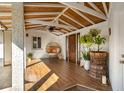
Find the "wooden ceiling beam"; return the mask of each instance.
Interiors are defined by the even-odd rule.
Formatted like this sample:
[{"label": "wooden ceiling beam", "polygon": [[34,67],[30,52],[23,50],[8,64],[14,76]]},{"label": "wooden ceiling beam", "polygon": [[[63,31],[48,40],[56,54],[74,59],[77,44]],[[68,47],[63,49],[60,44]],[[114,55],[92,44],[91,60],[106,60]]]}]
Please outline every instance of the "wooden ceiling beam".
[{"label": "wooden ceiling beam", "polygon": [[60,12],[65,8],[59,7],[60,8],[56,7],[34,7],[28,6],[24,6],[24,11],[25,13],[32,12]]},{"label": "wooden ceiling beam", "polygon": [[51,20],[49,19],[53,20],[55,18],[53,17],[50,17],[46,18],[37,18],[25,19],[26,21],[35,20],[35,19],[38,20]]},{"label": "wooden ceiling beam", "polygon": [[67,15],[64,14],[62,15],[71,20],[80,26],[85,27],[84,25],[73,19]]},{"label": "wooden ceiling beam", "polygon": [[7,30],[9,28],[5,25],[4,25],[0,20],[0,30]]},{"label": "wooden ceiling beam", "polygon": [[96,24],[94,22],[84,15],[79,11],[75,9],[71,8],[72,10],[83,18],[92,24]]},{"label": "wooden ceiling beam", "polygon": [[12,17],[10,16],[0,16],[0,20],[11,20]]},{"label": "wooden ceiling beam", "polygon": [[62,12],[25,12],[24,15],[57,15],[61,13]]},{"label": "wooden ceiling beam", "polygon": [[6,26],[9,25],[13,25],[10,23],[2,23]]},{"label": "wooden ceiling beam", "polygon": [[108,13],[106,4],[104,3],[106,2],[102,2],[103,7],[106,15],[108,18]]},{"label": "wooden ceiling beam", "polygon": [[44,25],[53,26],[59,27],[67,29],[73,29],[69,26],[64,25],[60,24],[57,24],[49,22],[42,21],[36,20],[30,20],[29,22],[33,24],[40,24]]},{"label": "wooden ceiling beam", "polygon": [[45,27],[41,25],[31,25],[29,26],[25,26],[26,28],[35,27]]},{"label": "wooden ceiling beam", "polygon": [[42,25],[40,24],[34,24],[26,23],[25,26],[29,26],[38,25]]},{"label": "wooden ceiling beam", "polygon": [[4,4],[1,4],[0,2],[0,12],[7,13],[11,13],[12,9],[11,10],[11,5],[6,4],[8,5]]},{"label": "wooden ceiling beam", "polygon": [[25,6],[25,7],[29,6],[34,7],[53,7],[62,8],[67,7],[61,4],[27,4],[23,6]]},{"label": "wooden ceiling beam", "polygon": [[26,31],[31,30],[41,30],[41,27],[36,27],[32,28],[25,28]]},{"label": "wooden ceiling beam", "polygon": [[94,3],[90,2],[88,2],[89,6],[90,4],[91,6],[92,7],[97,11],[104,15],[104,14]]},{"label": "wooden ceiling beam", "polygon": [[57,17],[52,21],[54,22],[55,21],[62,15],[70,8],[66,7]]},{"label": "wooden ceiling beam", "polygon": [[69,35],[78,33],[83,30],[87,30],[95,27],[102,26],[100,25],[106,26],[106,25],[108,21],[103,21],[105,22],[100,22],[100,23],[89,26],[88,26],[84,28],[78,29],[77,31],[73,31],[62,36],[68,36]]},{"label": "wooden ceiling beam", "polygon": [[76,30],[77,29],[79,28],[77,28],[65,21],[61,19],[58,20],[65,24],[71,27]]},{"label": "wooden ceiling beam", "polygon": [[85,6],[79,4],[75,2],[60,2],[68,6],[69,7],[74,8],[81,11],[82,12],[89,13],[87,14],[93,15],[101,19],[107,20],[106,16],[92,9]]},{"label": "wooden ceiling beam", "polygon": [[64,30],[68,32],[72,32],[74,30],[70,30],[63,28],[61,29]]},{"label": "wooden ceiling beam", "polygon": [[66,33],[70,32],[72,32],[65,29],[62,29],[60,30]]},{"label": "wooden ceiling beam", "polygon": [[44,26],[39,25],[41,26],[31,26],[25,27],[25,29],[36,28],[42,28]]},{"label": "wooden ceiling beam", "polygon": [[25,15],[24,18],[27,19],[40,18],[54,18],[58,15]]}]

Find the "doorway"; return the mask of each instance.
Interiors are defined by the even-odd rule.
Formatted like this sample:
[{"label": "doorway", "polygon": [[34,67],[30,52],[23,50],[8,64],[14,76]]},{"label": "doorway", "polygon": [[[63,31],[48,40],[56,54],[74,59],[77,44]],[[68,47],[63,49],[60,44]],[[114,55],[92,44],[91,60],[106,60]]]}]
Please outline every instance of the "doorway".
[{"label": "doorway", "polygon": [[12,60],[12,51],[11,53],[12,49],[12,42],[11,38],[12,36],[11,31],[1,31],[0,29],[0,89],[3,89],[8,88],[12,86],[12,67],[11,69],[12,62],[11,64]]},{"label": "doorway", "polygon": [[80,57],[79,48],[80,50],[79,46],[80,47],[79,41],[80,33],[76,33],[78,34],[74,34],[67,36],[66,37],[66,59],[68,62],[72,62],[77,64],[78,62],[79,64]]}]

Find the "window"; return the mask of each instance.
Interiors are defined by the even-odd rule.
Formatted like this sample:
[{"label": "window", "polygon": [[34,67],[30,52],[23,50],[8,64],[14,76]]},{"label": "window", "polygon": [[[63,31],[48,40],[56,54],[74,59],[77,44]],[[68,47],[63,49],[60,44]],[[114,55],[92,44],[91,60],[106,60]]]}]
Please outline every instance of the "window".
[{"label": "window", "polygon": [[41,47],[41,37],[33,37],[33,49],[40,49]]}]

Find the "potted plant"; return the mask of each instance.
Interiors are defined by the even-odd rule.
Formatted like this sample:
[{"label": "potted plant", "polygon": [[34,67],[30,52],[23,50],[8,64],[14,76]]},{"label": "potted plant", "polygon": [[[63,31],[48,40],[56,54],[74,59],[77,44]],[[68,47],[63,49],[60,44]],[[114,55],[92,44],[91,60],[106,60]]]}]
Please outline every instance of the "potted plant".
[{"label": "potted plant", "polygon": [[97,46],[97,50],[99,53],[100,49],[100,45],[102,44],[105,44],[106,38],[99,35],[97,37],[96,35],[95,42],[94,42]]},{"label": "potted plant", "polygon": [[[106,41],[106,38],[100,35],[101,32],[101,30],[98,29],[90,29],[90,32],[89,33],[93,37],[93,42],[94,44],[97,45],[97,51],[91,51],[90,56],[95,55],[94,53],[98,53],[96,55],[101,55],[101,53],[105,53],[105,51],[100,51],[100,49],[103,49],[100,47],[102,44],[105,44]],[[93,54],[92,54],[93,53]],[[92,57],[91,58],[92,58]]]},{"label": "potted plant", "polygon": [[[106,40],[106,38],[100,35],[100,33],[97,34],[97,35],[92,38],[94,38],[93,41],[94,39],[94,44],[97,45],[97,50],[95,51],[90,51],[90,57],[91,61],[95,61],[98,59],[107,60],[108,53],[105,51],[99,51],[102,49],[101,45],[104,44],[105,44]],[[96,29],[95,31],[98,32],[96,31],[101,31]],[[92,33],[93,35],[93,32]],[[98,62],[96,62],[96,63],[97,63]]]},{"label": "potted plant", "polygon": [[91,52],[91,47],[93,43],[93,37],[91,35],[87,34],[86,35],[82,35],[80,38],[80,43],[82,48],[83,46],[82,53],[80,64],[82,67],[82,64],[84,64],[84,68],[87,70],[89,70],[90,64],[90,62],[89,57],[90,59],[89,54],[90,50]]},{"label": "potted plant", "polygon": [[92,51],[90,51],[90,56],[91,68],[89,73],[91,77],[92,77],[100,81],[101,81],[102,77],[102,75],[105,75],[106,77],[107,73],[107,67],[108,53],[105,51],[101,51],[102,47],[101,47],[104,43],[105,45],[106,39],[106,38],[100,34],[101,32],[101,30],[97,29],[91,29],[89,33],[93,38],[93,44],[97,46],[96,48],[98,48],[96,50]]},{"label": "potted plant", "polygon": [[28,53],[27,55],[28,59],[28,63],[29,62],[32,60],[33,54],[32,53]]},{"label": "potted plant", "polygon": [[99,53],[100,49],[100,45],[105,44],[106,38],[100,35],[101,31],[100,29],[90,29],[89,35],[90,34],[93,38],[93,43],[97,45],[97,50]]},{"label": "potted plant", "polygon": [[84,65],[85,70],[89,70],[90,68],[90,57],[89,52],[84,51],[83,53]]}]

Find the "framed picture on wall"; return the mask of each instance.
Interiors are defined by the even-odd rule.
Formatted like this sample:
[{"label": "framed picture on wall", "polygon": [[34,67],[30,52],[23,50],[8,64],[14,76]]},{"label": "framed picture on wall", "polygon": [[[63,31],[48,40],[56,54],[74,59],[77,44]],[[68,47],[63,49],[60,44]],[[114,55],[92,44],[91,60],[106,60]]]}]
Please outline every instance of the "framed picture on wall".
[{"label": "framed picture on wall", "polygon": [[32,44],[34,45],[32,45],[33,49],[41,49],[41,37],[33,37],[32,41],[33,39],[32,43],[33,42]]}]

